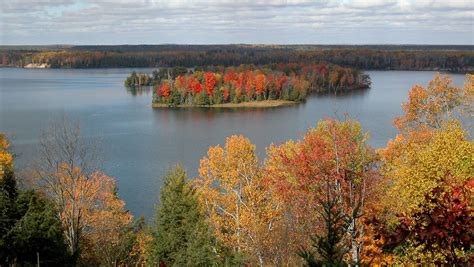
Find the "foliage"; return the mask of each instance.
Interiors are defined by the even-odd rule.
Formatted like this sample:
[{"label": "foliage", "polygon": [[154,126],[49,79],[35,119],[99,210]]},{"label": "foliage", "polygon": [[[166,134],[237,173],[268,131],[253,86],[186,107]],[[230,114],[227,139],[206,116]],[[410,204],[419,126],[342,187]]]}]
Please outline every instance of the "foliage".
[{"label": "foliage", "polygon": [[403,104],[402,107],[405,114],[395,119],[394,123],[401,131],[405,132],[409,130],[432,129],[438,128],[448,121],[455,107],[460,106],[463,95],[463,90],[460,88],[452,85],[452,80],[447,76],[441,76],[438,72],[432,81],[429,82],[427,88],[425,88],[420,85],[416,85],[409,91],[409,101]]},{"label": "foliage", "polygon": [[15,175],[13,171],[13,158],[6,149],[8,148],[8,143],[4,136],[0,134],[1,142],[0,152],[2,155],[3,159],[9,159],[1,164],[8,164],[0,180],[0,264],[11,265],[31,265],[37,263],[37,255],[39,255],[41,264],[47,266],[62,265],[66,265],[69,259],[61,228],[61,224],[56,215],[56,211],[52,203],[36,192],[32,191],[21,191],[17,190]]},{"label": "foliage", "polygon": [[152,85],[153,81],[153,79],[149,76],[146,74],[142,73],[138,73],[138,75],[134,70],[126,79],[124,83],[125,86],[130,88],[131,87],[135,87],[148,86]]},{"label": "foliage", "polygon": [[[132,224],[133,217],[129,212],[125,210],[125,202],[119,198],[114,179],[98,172],[96,176],[89,180],[91,188],[98,188],[97,194],[88,200],[84,199],[86,201],[93,201],[85,205],[92,205],[85,210],[84,228],[84,243],[82,246],[81,259],[81,263],[90,263],[95,262],[99,265],[108,266],[127,263],[130,254],[135,241],[135,230]],[[92,183],[102,183],[102,185],[97,184],[93,185]]]},{"label": "foliage", "polygon": [[75,262],[87,264],[93,261],[103,264],[120,263],[122,255],[117,253],[122,241],[121,235],[129,226],[132,220],[131,214],[124,210],[124,202],[118,198],[115,180],[98,170],[98,158],[93,144],[85,143],[81,137],[79,125],[71,123],[66,117],[61,120],[56,121],[45,131],[40,139],[40,152],[41,160],[36,163],[35,170],[36,186],[54,203],[69,252]]},{"label": "foliage", "polygon": [[378,201],[378,188],[383,185],[383,181],[378,173],[375,165],[377,158],[374,151],[366,144],[367,136],[362,130],[360,124],[352,120],[338,121],[330,119],[319,122],[316,129],[310,129],[303,139],[295,143],[291,141],[278,147],[272,146],[268,151],[268,157],[266,163],[267,174],[271,184],[273,193],[286,207],[285,214],[290,214],[289,219],[294,242],[293,247],[300,245],[307,246],[309,242],[308,233],[319,235],[323,230],[318,222],[323,223],[319,212],[321,203],[329,204],[326,198],[326,185],[328,181],[332,186],[336,186],[335,192],[340,200],[338,204],[348,218],[346,230],[348,246],[351,250],[351,261],[357,263],[361,260],[360,256],[363,251],[364,239],[363,221],[365,212]]},{"label": "foliage", "polygon": [[278,246],[273,243],[277,234],[273,225],[277,223],[281,211],[270,199],[262,178],[262,173],[255,151],[255,146],[246,138],[242,136],[232,136],[227,139],[224,148],[219,145],[208,149],[207,156],[200,161],[199,176],[195,182],[199,195],[201,205],[205,208],[209,222],[218,240],[234,252],[250,254],[261,266],[283,260],[278,252]]},{"label": "foliage", "polygon": [[13,168],[12,161],[13,163],[13,156],[8,152],[9,144],[4,134],[0,133],[0,180],[2,179],[5,174],[6,171],[12,168]]},{"label": "foliage", "polygon": [[[392,178],[392,185],[390,193],[393,198],[392,206],[398,212],[402,212],[409,213],[418,209],[421,203],[425,201],[425,196],[439,185],[440,181],[448,175],[452,175],[461,181],[469,179],[474,172],[474,144],[468,140],[465,133],[458,123],[452,122],[445,127],[436,130],[429,135],[429,139],[423,142],[413,140],[416,136],[411,137],[409,141],[404,142],[404,139],[398,139],[388,145],[390,146],[381,154],[385,160],[384,172]],[[402,147],[402,151],[394,157],[390,154],[395,149],[394,146]]]},{"label": "foliage", "polygon": [[19,48],[14,47],[0,51],[0,66],[24,66],[30,63],[45,63],[54,68],[82,68],[179,66],[192,67],[210,65],[236,66],[242,64],[265,64],[299,62],[305,63],[320,62],[327,62],[367,70],[441,70],[451,72],[467,72],[472,71],[474,57],[471,46],[421,46],[379,45],[349,46],[327,45],[273,45],[269,46],[239,45],[160,45],[148,46],[138,45],[134,46],[126,45],[120,46],[78,46],[66,48],[38,50]]},{"label": "foliage", "polygon": [[[153,102],[173,106],[187,104],[200,106],[233,102],[237,103],[242,102],[280,99],[294,101],[304,101],[309,92],[322,92],[333,91],[334,93],[370,87],[370,80],[361,72],[335,65],[320,63],[322,64],[275,64],[258,67],[251,65],[243,65],[225,68],[208,66],[201,70],[190,71],[173,79],[163,79],[158,82],[154,94]],[[336,74],[333,82],[329,82],[327,72]]]},{"label": "foliage", "polygon": [[442,255],[423,259],[423,255],[414,255],[415,261],[427,263],[429,261],[435,264],[461,265],[466,264],[472,259],[471,245],[474,238],[474,230],[472,220],[472,213],[473,209],[470,202],[474,188],[474,181],[472,178],[460,182],[452,176],[448,176],[440,183],[443,185],[435,188],[425,196],[425,202],[420,203],[420,208],[416,213],[409,217],[403,217],[399,226],[398,225],[397,233],[411,242],[412,246],[416,247],[421,254]]},{"label": "foliage", "polygon": [[[470,238],[471,233],[463,227],[468,227],[472,224],[470,214],[472,202],[463,200],[463,194],[472,193],[471,182],[474,172],[474,143],[468,139],[468,135],[459,121],[454,120],[452,114],[460,108],[468,113],[472,105],[470,82],[467,75],[468,80],[463,88],[451,86],[451,80],[446,76],[442,78],[438,73],[426,88],[417,85],[411,90],[409,102],[404,105],[405,114],[395,120],[396,126],[403,132],[394,139],[388,142],[387,147],[379,151],[384,163],[382,170],[391,180],[386,206],[391,213],[386,223],[396,229],[384,233],[393,252],[399,254],[398,260],[439,264],[443,263],[458,264],[467,258],[466,251],[465,238]],[[462,232],[463,238],[456,234]]]},{"label": "foliage", "polygon": [[16,202],[18,219],[13,227],[7,235],[6,240],[11,245],[10,250],[12,254],[8,257],[18,263],[27,264],[25,263],[35,264],[37,261],[37,252],[41,265],[54,266],[60,264],[67,264],[70,260],[66,245],[62,234],[61,223],[56,215],[56,211],[53,206],[52,203],[40,196],[35,191],[26,191],[20,193]]},{"label": "foliage", "polygon": [[178,166],[164,177],[164,186],[161,191],[160,198],[160,206],[158,207],[155,222],[155,228],[153,232],[153,239],[150,244],[151,259],[154,265],[179,266],[209,266],[217,263],[217,257],[215,249],[215,242],[211,232],[206,223],[204,215],[198,203],[195,191],[190,184],[185,182],[186,174],[182,167]]},{"label": "foliage", "polygon": [[344,266],[343,261],[345,254],[349,251],[348,247],[344,245],[343,239],[346,232],[348,219],[341,208],[340,204],[340,200],[337,192],[338,188],[327,178],[325,191],[326,195],[326,199],[321,202],[321,211],[320,213],[325,226],[323,234],[312,237],[312,245],[316,251],[317,255],[316,257],[311,250],[302,250],[299,254],[305,261],[307,266]]}]

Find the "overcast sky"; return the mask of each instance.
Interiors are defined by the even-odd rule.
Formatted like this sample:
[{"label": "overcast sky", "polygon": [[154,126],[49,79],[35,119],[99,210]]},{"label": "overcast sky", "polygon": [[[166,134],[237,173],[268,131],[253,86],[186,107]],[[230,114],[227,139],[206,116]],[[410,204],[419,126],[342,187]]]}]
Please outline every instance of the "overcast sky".
[{"label": "overcast sky", "polygon": [[292,0],[220,0],[178,0],[174,1],[152,0],[0,0],[0,43],[4,45],[9,44],[160,44],[168,43],[189,44],[218,44],[241,43],[276,44],[469,44],[474,45],[474,0],[348,0],[344,1]]}]

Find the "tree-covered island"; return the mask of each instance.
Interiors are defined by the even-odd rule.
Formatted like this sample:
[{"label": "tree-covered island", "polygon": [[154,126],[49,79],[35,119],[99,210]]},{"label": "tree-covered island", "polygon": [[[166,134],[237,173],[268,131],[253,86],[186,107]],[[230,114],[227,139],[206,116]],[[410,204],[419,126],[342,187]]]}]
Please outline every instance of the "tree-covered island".
[{"label": "tree-covered island", "polygon": [[369,88],[371,83],[369,76],[358,70],[331,64],[322,63],[316,64],[302,64],[290,63],[288,64],[275,64],[259,66],[251,65],[241,65],[237,67],[210,67],[190,69],[181,67],[171,68],[162,68],[158,71],[154,71],[151,76],[143,73],[132,73],[125,81],[126,87],[154,86],[153,95],[153,107],[183,107],[202,106],[225,107],[269,107],[292,104],[305,101],[309,93],[340,93]]}]

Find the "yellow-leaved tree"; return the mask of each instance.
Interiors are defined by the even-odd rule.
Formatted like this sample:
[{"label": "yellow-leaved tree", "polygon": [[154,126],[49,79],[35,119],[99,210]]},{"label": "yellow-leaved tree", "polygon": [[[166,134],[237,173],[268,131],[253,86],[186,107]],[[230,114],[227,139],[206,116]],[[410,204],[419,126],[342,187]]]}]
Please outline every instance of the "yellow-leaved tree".
[{"label": "yellow-leaved tree", "polygon": [[384,173],[393,180],[392,194],[394,198],[392,202],[399,212],[407,212],[413,209],[423,201],[425,194],[437,186],[439,180],[447,175],[452,175],[459,177],[472,176],[472,153],[472,141],[468,140],[467,133],[463,130],[459,121],[454,120],[454,112],[463,111],[458,108],[468,111],[472,108],[472,85],[473,75],[466,75],[467,81],[463,87],[452,86],[452,80],[446,75],[442,77],[438,72],[426,88],[416,84],[409,93],[409,100],[402,105],[404,114],[395,119],[394,124],[401,132],[395,139],[389,141],[386,148],[380,150],[384,164]]},{"label": "yellow-leaved tree", "polygon": [[428,141],[424,142],[414,142],[406,143],[403,149],[403,154],[397,157],[384,156],[392,151],[386,150],[381,153],[385,160],[385,167],[386,174],[392,178],[392,186],[390,191],[394,201],[391,204],[395,207],[397,212],[409,213],[414,212],[425,199],[426,194],[432,191],[445,177],[450,176],[464,180],[474,178],[474,145],[472,141],[468,140],[465,132],[457,122],[451,122],[441,129],[437,129],[432,132]]},{"label": "yellow-leaved tree", "polygon": [[0,134],[0,179],[2,179],[5,172],[8,168],[12,168],[12,166],[13,156],[8,152],[9,144],[4,134]]},{"label": "yellow-leaved tree", "polygon": [[[472,208],[472,202],[464,202],[463,194],[470,191],[469,186],[473,183],[474,173],[474,144],[466,130],[462,128],[461,121],[455,120],[456,115],[468,114],[472,107],[472,75],[467,75],[468,80],[462,88],[452,86],[449,77],[436,74],[426,89],[416,84],[410,92],[408,103],[403,104],[404,114],[395,120],[395,124],[401,132],[395,139],[389,141],[386,148],[379,150],[384,163],[382,167],[383,172],[391,181],[386,204],[392,215],[389,220],[396,225],[396,234],[407,239],[399,260],[437,264],[447,263],[452,264],[470,257],[465,252],[473,235],[472,231],[466,231],[465,223],[460,221],[468,217]],[[464,232],[464,238],[459,238],[459,232]]]},{"label": "yellow-leaved tree", "polygon": [[255,151],[255,146],[246,138],[242,136],[232,136],[227,139],[225,147],[217,146],[209,148],[207,155],[200,161],[199,176],[194,183],[199,193],[200,201],[206,210],[209,222],[213,229],[218,240],[235,252],[250,255],[257,261],[260,266],[277,264],[279,255],[274,251],[275,225],[280,217],[281,209],[273,204],[266,189],[257,157]]}]

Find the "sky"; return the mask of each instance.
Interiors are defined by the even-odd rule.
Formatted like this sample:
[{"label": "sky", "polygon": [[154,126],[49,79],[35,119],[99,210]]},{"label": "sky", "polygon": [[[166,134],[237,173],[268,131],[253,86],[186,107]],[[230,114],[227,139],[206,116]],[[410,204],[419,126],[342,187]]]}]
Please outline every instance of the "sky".
[{"label": "sky", "polygon": [[220,0],[67,0],[0,0],[0,45],[90,44],[233,44],[237,43],[258,44],[455,44],[474,45],[474,0],[322,0]]}]

